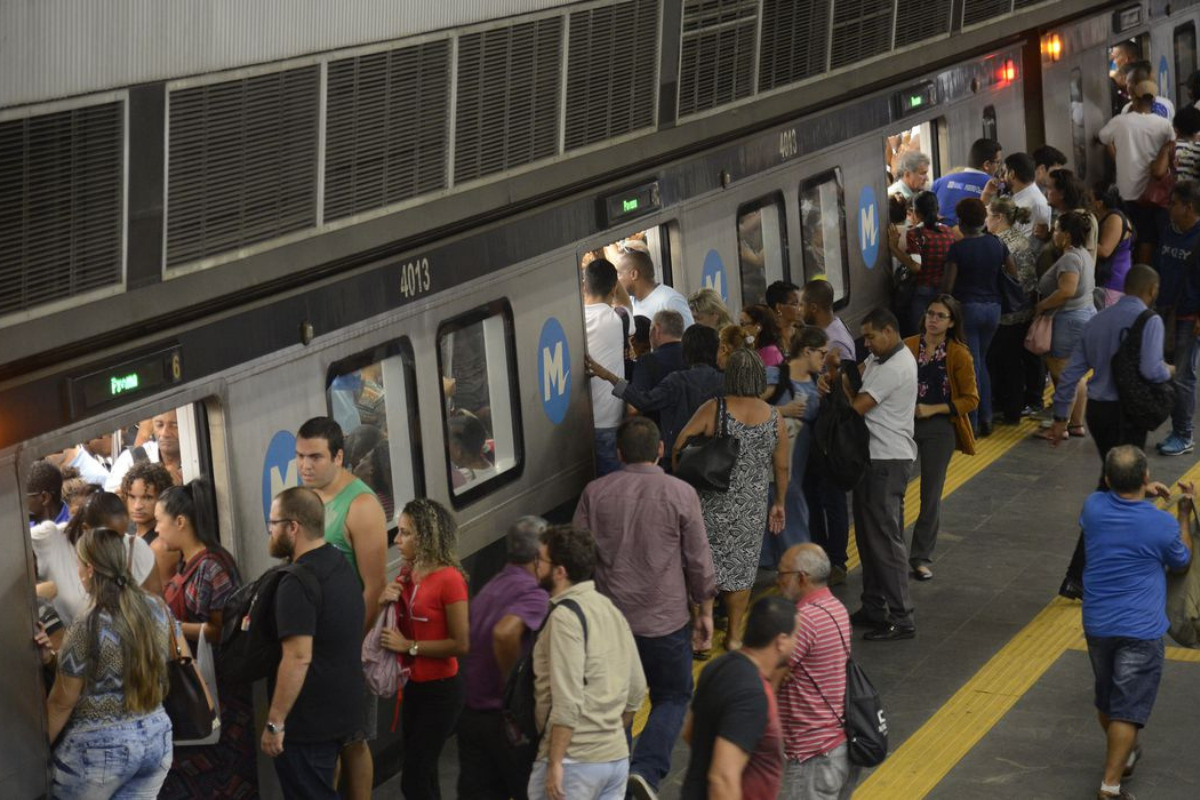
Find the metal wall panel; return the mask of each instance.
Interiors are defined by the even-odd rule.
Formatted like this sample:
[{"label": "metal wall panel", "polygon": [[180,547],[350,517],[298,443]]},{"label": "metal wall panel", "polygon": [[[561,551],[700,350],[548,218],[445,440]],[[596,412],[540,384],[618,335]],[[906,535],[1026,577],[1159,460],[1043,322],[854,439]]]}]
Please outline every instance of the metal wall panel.
[{"label": "metal wall panel", "polygon": [[0,11],[0,107],[206,73],[387,40],[569,5],[571,0],[440,0],[436,2],[398,2],[394,0],[358,0],[352,3],[312,2],[308,0],[172,0],[39,0],[31,2],[2,1]]}]

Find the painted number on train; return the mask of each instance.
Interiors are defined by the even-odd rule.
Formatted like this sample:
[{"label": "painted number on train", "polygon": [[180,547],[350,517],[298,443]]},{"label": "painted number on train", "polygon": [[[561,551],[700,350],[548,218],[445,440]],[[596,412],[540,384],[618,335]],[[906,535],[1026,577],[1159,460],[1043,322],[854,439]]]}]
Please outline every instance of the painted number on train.
[{"label": "painted number on train", "polygon": [[786,160],[795,157],[798,153],[798,139],[796,130],[794,128],[781,131],[779,135],[779,152],[781,160]]},{"label": "painted number on train", "polygon": [[875,267],[880,247],[880,223],[878,207],[873,189],[869,186],[865,186],[860,193],[858,209],[859,219],[859,240],[861,253],[865,266],[870,269]]},{"label": "painted number on train", "polygon": [[417,260],[403,264],[400,269],[400,286],[402,295],[406,298],[413,297],[429,291],[431,286],[430,267],[428,258],[422,258]]},{"label": "painted number on train", "polygon": [[564,420],[570,403],[571,387],[571,366],[569,346],[562,324],[555,317],[549,317],[543,324],[538,343],[538,389],[543,408],[548,418],[556,425]]},{"label": "painted number on train", "polygon": [[264,459],[262,478],[262,497],[264,518],[269,518],[270,510],[273,499],[283,489],[300,485],[296,461],[296,439],[290,431],[280,430],[275,433],[268,446]]}]

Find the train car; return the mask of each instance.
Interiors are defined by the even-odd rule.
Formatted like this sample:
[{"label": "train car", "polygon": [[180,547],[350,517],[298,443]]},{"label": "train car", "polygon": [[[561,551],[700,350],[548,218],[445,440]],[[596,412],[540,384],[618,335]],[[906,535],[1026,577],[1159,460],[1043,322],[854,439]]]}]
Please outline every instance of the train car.
[{"label": "train car", "polygon": [[[183,479],[207,474],[215,483],[221,538],[249,577],[269,567],[264,522],[274,493],[296,483],[294,431],[309,417],[330,414],[346,429],[388,444],[380,453],[354,453],[354,465],[382,497],[392,521],[410,498],[428,495],[452,507],[461,523],[460,551],[477,581],[493,570],[503,530],[523,513],[566,517],[592,470],[591,419],[578,269],[585,254],[638,237],[650,249],[662,280],[684,293],[714,288],[733,310],[761,300],[769,282],[824,277],[834,285],[838,312],[853,329],[867,310],[890,301],[891,271],[886,239],[889,138],[916,137],[933,160],[933,178],[962,165],[972,140],[992,136],[1010,153],[1048,142],[1069,153],[1076,171],[1090,179],[1108,169],[1093,137],[1112,111],[1107,51],[1116,42],[1136,39],[1155,65],[1163,92],[1184,103],[1183,84],[1196,66],[1196,4],[1100,3],[1083,15],[1071,3],[1064,19],[994,41],[972,30],[979,43],[971,52],[892,76],[785,118],[747,115],[743,131],[648,163],[613,167],[585,186],[458,230],[399,245],[383,257],[365,257],[311,277],[257,288],[245,301],[202,305],[166,324],[125,337],[89,335],[8,371],[0,390],[0,511],[15,522],[26,519],[25,483],[34,460],[59,456],[84,441],[107,442],[115,457],[137,423],[174,411],[180,428]],[[31,636],[35,619],[33,550],[23,532],[0,543],[0,585],[9,612],[1,618],[0,777],[12,797],[36,797],[47,793],[44,689]],[[485,423],[489,467],[473,470],[457,464],[451,429],[464,414]],[[107,313],[101,301],[79,312],[93,317]],[[265,787],[273,781],[266,760],[260,767]]]}]

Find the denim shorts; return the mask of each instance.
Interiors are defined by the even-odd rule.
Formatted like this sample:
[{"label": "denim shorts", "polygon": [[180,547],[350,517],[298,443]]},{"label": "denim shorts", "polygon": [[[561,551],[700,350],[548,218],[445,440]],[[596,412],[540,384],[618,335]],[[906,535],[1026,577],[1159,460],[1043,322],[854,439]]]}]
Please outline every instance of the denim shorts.
[{"label": "denim shorts", "polygon": [[1054,314],[1053,322],[1051,350],[1048,355],[1052,358],[1068,359],[1077,342],[1082,338],[1084,326],[1096,313],[1093,304],[1084,308],[1069,310],[1060,310]]},{"label": "denim shorts", "polygon": [[1153,708],[1162,674],[1164,658],[1164,646],[1161,639],[1146,640],[1122,637],[1099,637],[1087,636],[1088,651],[1095,676],[1095,706],[1110,719],[1133,724],[1140,728],[1145,725]]},{"label": "denim shorts", "polygon": [[146,716],[104,727],[81,729],[68,729],[52,754],[52,796],[58,800],[89,800],[114,797],[132,800],[156,800],[173,760],[171,722],[162,708]]}]

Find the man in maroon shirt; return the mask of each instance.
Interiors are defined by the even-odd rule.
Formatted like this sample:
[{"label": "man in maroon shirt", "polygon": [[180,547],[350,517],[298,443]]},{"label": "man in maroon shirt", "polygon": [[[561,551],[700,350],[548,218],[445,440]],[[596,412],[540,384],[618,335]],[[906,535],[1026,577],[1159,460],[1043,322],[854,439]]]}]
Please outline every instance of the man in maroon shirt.
[{"label": "man in maroon shirt", "polygon": [[[716,590],[714,569],[698,496],[690,485],[665,473],[656,463],[664,453],[657,426],[643,416],[626,419],[617,430],[617,447],[622,469],[591,482],[583,491],[573,523],[594,533],[598,554],[595,575],[596,590],[609,597],[625,616],[633,633],[653,703],[649,719],[633,750],[630,768],[630,788],[636,798],[653,797],[653,791],[670,769],[672,749],[681,729],[692,692],[692,648],[710,648],[713,630],[712,603]],[[700,609],[693,618],[692,607]]]}]

